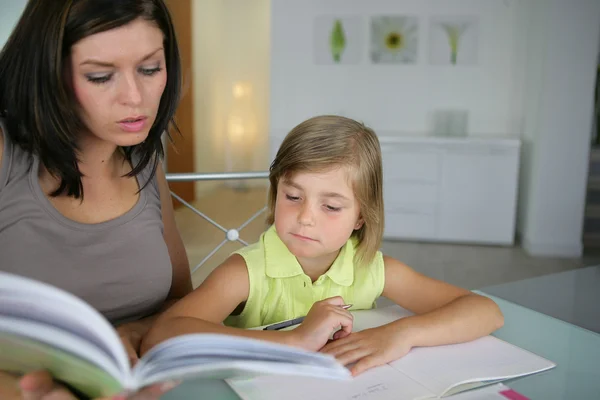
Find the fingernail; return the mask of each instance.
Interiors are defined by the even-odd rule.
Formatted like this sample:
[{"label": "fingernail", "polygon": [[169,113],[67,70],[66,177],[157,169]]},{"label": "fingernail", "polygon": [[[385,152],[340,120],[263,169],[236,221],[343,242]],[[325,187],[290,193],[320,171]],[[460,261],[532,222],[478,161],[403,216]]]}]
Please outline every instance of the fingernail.
[{"label": "fingernail", "polygon": [[182,382],[180,381],[167,381],[169,382],[165,382],[160,385],[160,389],[162,392],[166,392],[172,389],[177,386]]}]

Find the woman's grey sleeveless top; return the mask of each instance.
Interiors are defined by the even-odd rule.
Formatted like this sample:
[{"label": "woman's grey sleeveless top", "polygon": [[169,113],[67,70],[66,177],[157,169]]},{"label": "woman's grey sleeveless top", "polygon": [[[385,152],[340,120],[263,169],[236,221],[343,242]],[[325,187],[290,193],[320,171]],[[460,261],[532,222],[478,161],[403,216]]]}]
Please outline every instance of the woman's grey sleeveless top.
[{"label": "woman's grey sleeveless top", "polygon": [[[13,143],[8,136],[5,125],[0,118],[0,127],[4,133],[4,146],[0,170],[0,270],[36,279],[61,288],[83,299],[98,310],[114,324],[143,317],[154,312],[161,306],[169,291],[172,277],[172,268],[163,234],[160,199],[156,177],[141,191],[137,204],[125,214],[112,220],[96,224],[82,224],[66,218],[56,210],[43,193],[38,180],[39,158],[29,154]],[[138,176],[140,187],[146,182],[150,172],[151,165]]]}]

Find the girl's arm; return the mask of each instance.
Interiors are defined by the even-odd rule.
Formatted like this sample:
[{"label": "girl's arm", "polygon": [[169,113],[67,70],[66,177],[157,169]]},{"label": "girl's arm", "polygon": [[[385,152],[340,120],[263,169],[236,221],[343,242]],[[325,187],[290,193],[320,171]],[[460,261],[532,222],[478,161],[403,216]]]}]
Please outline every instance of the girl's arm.
[{"label": "girl's arm", "polygon": [[414,347],[434,346],[469,341],[489,334],[503,325],[503,316],[498,306],[490,299],[441,281],[430,278],[415,271],[404,264],[392,258],[384,256],[385,272],[385,283],[382,295],[415,314],[376,328],[367,329],[326,345],[321,351],[334,355],[344,364],[356,363],[352,368],[352,374],[357,375],[370,368],[390,362],[402,357]]},{"label": "girl's arm", "polygon": [[240,255],[234,254],[212,272],[202,284],[190,294],[179,301],[160,316],[142,341],[141,355],[157,344],[169,338],[188,333],[219,333],[266,340],[313,350],[321,348],[332,332],[341,325],[349,334],[352,326],[352,315],[338,307],[343,304],[343,299],[339,298],[328,299],[318,303],[312,308],[302,325],[291,331],[277,331],[249,330],[224,326],[222,322],[241,304],[247,300],[249,295],[249,281],[247,269],[244,259]]},{"label": "girl's arm", "polygon": [[431,346],[469,341],[489,334],[502,326],[504,321],[503,316],[498,306],[489,298],[475,294],[469,291],[441,281],[423,275],[413,270],[404,264],[390,257],[384,257],[385,269],[385,283],[383,295],[416,315],[393,322],[398,328],[406,331],[411,347],[422,346]]}]

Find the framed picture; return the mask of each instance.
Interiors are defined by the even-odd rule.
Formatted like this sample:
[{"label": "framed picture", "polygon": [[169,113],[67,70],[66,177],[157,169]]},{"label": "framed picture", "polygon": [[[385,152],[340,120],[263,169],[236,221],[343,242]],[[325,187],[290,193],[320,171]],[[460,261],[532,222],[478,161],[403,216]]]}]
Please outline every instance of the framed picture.
[{"label": "framed picture", "polygon": [[371,18],[370,27],[370,57],[372,62],[376,64],[412,64],[417,62],[418,50],[418,30],[419,26],[417,18],[412,16],[392,15],[376,16]]},{"label": "framed picture", "polygon": [[362,51],[364,44],[364,36],[362,26],[362,18],[358,16],[320,16],[315,19],[314,28],[314,60],[316,64],[358,64],[361,60]]},{"label": "framed picture", "polygon": [[479,21],[477,17],[471,16],[437,16],[430,19],[429,45],[429,59],[431,64],[438,65],[475,65],[478,63],[479,29]]}]

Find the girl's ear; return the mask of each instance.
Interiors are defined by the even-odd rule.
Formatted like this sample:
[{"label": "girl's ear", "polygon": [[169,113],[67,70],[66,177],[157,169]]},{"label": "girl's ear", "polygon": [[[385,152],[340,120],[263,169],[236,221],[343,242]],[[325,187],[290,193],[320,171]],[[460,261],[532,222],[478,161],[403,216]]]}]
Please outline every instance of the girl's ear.
[{"label": "girl's ear", "polygon": [[364,225],[364,221],[362,217],[359,217],[355,225],[354,230],[358,230],[359,229]]}]

